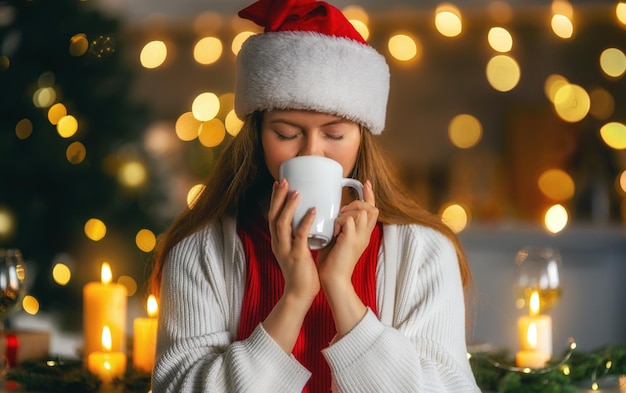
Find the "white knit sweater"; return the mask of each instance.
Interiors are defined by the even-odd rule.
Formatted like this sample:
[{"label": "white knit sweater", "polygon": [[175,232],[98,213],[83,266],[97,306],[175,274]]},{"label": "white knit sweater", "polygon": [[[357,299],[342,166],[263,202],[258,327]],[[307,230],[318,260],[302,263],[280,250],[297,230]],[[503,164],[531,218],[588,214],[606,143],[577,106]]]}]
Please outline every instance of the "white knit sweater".
[{"label": "white knit sweater", "polygon": [[[333,392],[391,392],[479,392],[466,356],[464,300],[457,258],[452,244],[446,237],[430,228],[414,225],[384,225],[384,236],[376,274],[378,319],[370,310],[352,331],[322,351],[332,371]],[[204,228],[180,242],[170,253],[164,266],[161,295],[156,365],[153,372],[152,388],[154,393],[169,392],[252,392],[257,393],[301,392],[311,374],[292,356],[285,353],[259,325],[247,340],[236,341],[246,277],[243,247],[236,233],[235,220],[228,218]]]}]

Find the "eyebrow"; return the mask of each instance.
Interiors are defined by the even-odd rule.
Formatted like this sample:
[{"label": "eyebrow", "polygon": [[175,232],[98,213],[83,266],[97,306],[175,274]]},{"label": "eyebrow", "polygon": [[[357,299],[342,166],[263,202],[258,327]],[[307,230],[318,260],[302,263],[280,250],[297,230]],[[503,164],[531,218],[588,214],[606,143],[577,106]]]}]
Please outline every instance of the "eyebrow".
[{"label": "eyebrow", "polygon": [[[268,123],[271,124],[282,123],[296,127],[301,127],[301,124],[296,123],[288,120],[286,119],[278,118],[273,120],[272,120]],[[324,127],[332,125],[339,124],[350,123],[351,121],[347,119],[342,118],[338,118],[335,120],[333,120],[327,123],[320,125],[320,127]]]}]

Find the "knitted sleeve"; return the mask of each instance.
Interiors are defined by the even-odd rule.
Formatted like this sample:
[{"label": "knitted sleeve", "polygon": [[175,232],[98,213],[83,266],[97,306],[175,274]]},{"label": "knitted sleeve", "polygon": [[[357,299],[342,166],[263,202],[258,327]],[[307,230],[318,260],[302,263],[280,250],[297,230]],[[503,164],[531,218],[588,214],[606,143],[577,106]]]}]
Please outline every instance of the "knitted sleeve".
[{"label": "knitted sleeve", "polygon": [[[393,326],[385,326],[370,311],[351,332],[323,351],[333,373],[333,391],[338,392],[474,392],[479,392],[467,358],[465,335],[465,303],[457,257],[453,245],[446,237],[432,229],[412,225],[397,227],[397,244],[391,244],[386,236],[384,248],[396,247],[397,267],[396,288],[383,288],[383,292],[395,296]],[[384,285],[384,281],[379,280],[379,285]]]},{"label": "knitted sleeve", "polygon": [[229,329],[234,308],[228,295],[229,275],[227,265],[234,262],[225,256],[225,242],[221,231],[213,227],[201,231],[185,239],[171,251],[164,266],[161,294],[157,346],[157,358],[152,379],[152,389],[154,393],[169,392],[183,393],[190,392],[300,392],[311,374],[294,359],[283,351],[259,325],[247,340],[235,342]]}]

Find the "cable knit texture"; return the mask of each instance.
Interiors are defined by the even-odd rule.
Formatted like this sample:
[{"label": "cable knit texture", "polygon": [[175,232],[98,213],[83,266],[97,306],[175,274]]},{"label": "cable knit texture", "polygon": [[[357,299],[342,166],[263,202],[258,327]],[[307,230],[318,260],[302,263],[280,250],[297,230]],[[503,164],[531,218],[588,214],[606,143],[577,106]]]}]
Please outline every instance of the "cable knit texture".
[{"label": "cable knit texture", "polygon": [[[385,225],[376,278],[378,318],[370,310],[352,331],[322,351],[331,369],[333,392],[391,392],[479,392],[466,356],[464,300],[458,263],[454,248],[446,237],[430,228],[414,225]],[[157,357],[152,384],[154,393],[169,392],[301,392],[311,375],[294,357],[285,353],[259,325],[247,339],[236,342],[246,275],[242,244],[236,234],[235,220],[227,218],[204,228],[180,242],[170,253],[164,267],[160,305]]]}]

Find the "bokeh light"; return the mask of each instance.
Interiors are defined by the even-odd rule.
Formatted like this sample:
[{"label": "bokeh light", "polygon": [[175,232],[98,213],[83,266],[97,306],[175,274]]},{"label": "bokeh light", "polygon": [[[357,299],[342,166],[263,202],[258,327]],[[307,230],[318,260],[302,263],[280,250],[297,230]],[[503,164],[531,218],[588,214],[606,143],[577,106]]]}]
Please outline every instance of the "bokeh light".
[{"label": "bokeh light", "polygon": [[226,130],[230,135],[235,136],[239,133],[244,123],[241,119],[238,118],[234,110],[231,110],[227,115],[225,121],[225,126]]},{"label": "bokeh light", "polygon": [[122,164],[119,169],[118,174],[118,179],[120,183],[124,186],[131,188],[137,188],[145,184],[147,177],[147,170],[144,165],[144,164],[138,161],[132,161],[132,160]]},{"label": "bokeh light", "polygon": [[135,239],[136,246],[142,251],[148,253],[154,250],[156,243],[156,236],[151,230],[147,229],[142,229],[137,232]]},{"label": "bokeh light", "polygon": [[610,77],[615,78],[621,77],[624,73],[626,69],[626,55],[620,50],[616,48],[608,48],[603,50],[600,56],[600,65],[602,70],[606,75]]},{"label": "bokeh light", "polygon": [[560,14],[554,14],[551,20],[551,27],[555,35],[560,38],[564,39],[568,39],[572,37],[574,28],[571,20],[567,16]]},{"label": "bokeh light", "polygon": [[200,184],[196,184],[188,191],[186,201],[187,199],[187,204],[189,208],[193,208],[193,207],[195,203],[196,199],[204,189],[206,185]]},{"label": "bokeh light", "polygon": [[214,63],[220,58],[222,54],[223,48],[222,42],[218,38],[214,37],[203,37],[195,44],[193,52],[193,56],[196,62],[203,65],[209,65]]},{"label": "bokeh light", "polygon": [[99,219],[95,218],[91,218],[85,223],[84,228],[84,232],[87,237],[88,238],[94,241],[98,241],[104,238],[106,234],[107,229],[105,223]]},{"label": "bokeh light", "polygon": [[505,53],[511,51],[513,44],[513,39],[509,31],[504,28],[500,27],[494,27],[489,30],[488,35],[488,42],[492,49],[498,52]]},{"label": "bokeh light", "polygon": [[70,55],[76,57],[81,56],[85,54],[89,48],[89,42],[85,33],[78,33],[71,37],[70,40],[69,51]]},{"label": "bokeh light", "polygon": [[175,131],[178,138],[183,141],[190,141],[196,139],[198,136],[200,129],[202,123],[194,117],[193,112],[187,112],[179,116],[175,124]]},{"label": "bokeh light", "polygon": [[626,149],[626,127],[623,123],[615,122],[609,122],[601,127],[600,132],[601,138],[605,144],[614,149],[619,150]]},{"label": "bokeh light", "polygon": [[464,230],[467,226],[469,222],[469,213],[464,207],[459,204],[450,204],[445,206],[444,206],[441,212],[441,216],[442,220],[453,232],[458,233]]},{"label": "bokeh light", "polygon": [[52,87],[42,87],[37,89],[33,95],[33,103],[36,107],[41,108],[46,108],[50,106],[55,103],[56,99],[56,90]]},{"label": "bokeh light", "polygon": [[22,140],[26,139],[30,137],[33,131],[33,127],[32,122],[28,119],[24,119],[20,120],[16,125],[15,129],[15,133],[18,138],[18,139]]},{"label": "bokeh light", "polygon": [[67,115],[67,108],[61,103],[56,103],[49,108],[48,113],[48,118],[49,122],[53,125],[57,125],[60,119]]},{"label": "bokeh light", "polygon": [[7,209],[1,206],[0,207],[0,238],[9,238],[15,231],[15,220],[13,214]]},{"label": "bokeh light", "polygon": [[74,165],[81,164],[85,159],[87,154],[85,145],[79,141],[75,141],[68,146],[66,150],[66,158],[68,162]]},{"label": "bokeh light", "polygon": [[454,117],[451,121],[448,128],[448,134],[451,142],[457,147],[465,149],[475,146],[480,140],[482,136],[482,126],[479,120],[473,116],[468,114],[461,114]]},{"label": "bokeh light", "polygon": [[69,138],[75,135],[78,130],[78,120],[74,116],[70,115],[66,115],[61,118],[57,123],[57,131],[60,136],[64,138]]},{"label": "bokeh light", "polygon": [[461,14],[459,10],[455,5],[448,3],[443,3],[438,5],[435,12],[435,27],[440,34],[447,37],[455,37],[461,34],[463,27]]},{"label": "bokeh light", "polygon": [[25,312],[31,315],[35,315],[39,312],[40,308],[40,306],[39,302],[34,296],[30,295],[25,295],[22,301],[22,307]]},{"label": "bokeh light", "polygon": [[211,120],[206,122],[201,125],[200,130],[198,137],[201,144],[206,147],[215,147],[222,143],[225,138],[226,132],[224,124],[220,119],[215,118]]},{"label": "bokeh light", "polygon": [[214,118],[218,114],[220,107],[220,102],[218,97],[214,93],[208,92],[199,94],[193,101],[192,106],[192,112],[195,118],[200,121],[208,121]]},{"label": "bokeh light", "polygon": [[255,35],[255,33],[250,31],[243,31],[235,36],[232,42],[231,47],[231,51],[236,55],[238,54],[240,50],[242,45],[250,36]]},{"label": "bokeh light", "polygon": [[489,60],[486,69],[486,75],[489,83],[496,91],[506,92],[511,90],[516,87],[520,80],[521,72],[519,65],[512,57],[505,55],[496,55]]},{"label": "bokeh light", "polygon": [[117,283],[125,287],[127,296],[128,297],[134,296],[136,294],[138,287],[137,281],[132,277],[127,275],[123,275],[118,278]]},{"label": "bokeh light", "polygon": [[554,98],[554,108],[558,116],[562,119],[568,122],[577,122],[585,118],[589,112],[591,105],[591,101],[589,95],[583,87],[573,84],[567,84],[558,89]]},{"label": "bokeh light", "polygon": [[618,2],[616,5],[615,13],[617,18],[620,23],[626,26],[626,2]]},{"label": "bokeh light", "polygon": [[566,172],[560,169],[549,169],[541,174],[538,180],[538,186],[542,193],[549,198],[557,202],[567,201],[572,198],[575,192],[575,183],[571,176]]},{"label": "bokeh light", "polygon": [[400,61],[408,61],[421,56],[421,44],[414,38],[406,34],[394,34],[388,41],[388,49],[391,56]]},{"label": "bokeh light", "polygon": [[143,67],[149,69],[154,69],[160,67],[165,61],[167,57],[167,47],[164,41],[151,41],[146,44],[142,49],[140,53],[140,62]]},{"label": "bokeh light", "polygon": [[52,272],[52,276],[55,283],[61,286],[67,285],[70,281],[72,276],[70,268],[66,264],[62,263],[58,263],[53,266]]},{"label": "bokeh light", "polygon": [[550,207],[546,212],[544,218],[544,225],[548,231],[555,234],[560,232],[567,226],[569,219],[569,214],[566,208],[559,204],[557,204]]}]

